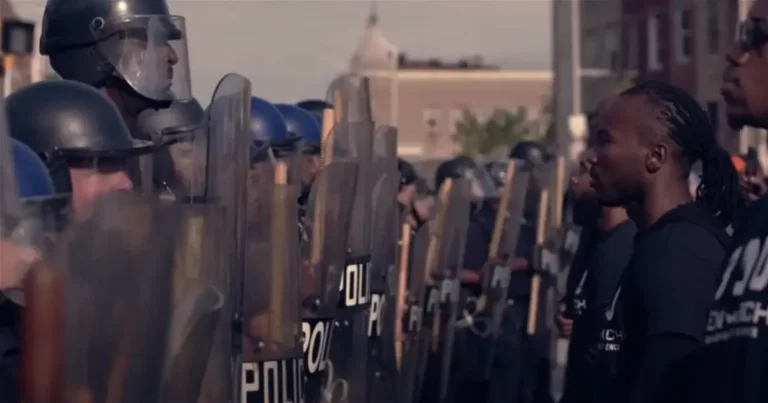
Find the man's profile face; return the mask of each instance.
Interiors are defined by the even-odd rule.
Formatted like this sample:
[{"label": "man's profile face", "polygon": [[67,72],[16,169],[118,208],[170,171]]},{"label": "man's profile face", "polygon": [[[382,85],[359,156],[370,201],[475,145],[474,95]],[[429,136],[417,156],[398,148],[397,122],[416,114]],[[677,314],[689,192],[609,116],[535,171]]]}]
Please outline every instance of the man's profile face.
[{"label": "man's profile face", "polygon": [[70,175],[72,186],[72,201],[75,212],[85,211],[92,205],[93,201],[105,194],[116,191],[129,191],[133,189],[133,184],[128,174],[127,169],[126,161],[114,159],[116,160],[99,160],[93,166],[85,165],[70,166]]},{"label": "man's profile face", "polygon": [[591,166],[590,171],[591,183],[601,204],[613,207],[627,204],[639,190],[645,168],[645,149],[640,141],[641,131],[648,126],[643,123],[655,119],[652,110],[641,96],[619,96],[603,104],[595,119],[594,126],[594,142],[587,152],[587,161]]},{"label": "man's profile face", "polygon": [[724,73],[721,92],[726,104],[726,110],[729,124],[736,129],[747,125],[759,127],[768,127],[768,0],[757,0],[751,8],[748,18],[740,26],[737,39],[726,54],[726,68]]}]

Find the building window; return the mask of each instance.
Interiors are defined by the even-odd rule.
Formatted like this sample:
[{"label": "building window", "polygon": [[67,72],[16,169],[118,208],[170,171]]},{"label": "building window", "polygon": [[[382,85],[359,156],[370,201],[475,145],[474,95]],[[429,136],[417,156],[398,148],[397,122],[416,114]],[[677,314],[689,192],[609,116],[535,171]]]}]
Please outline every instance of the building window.
[{"label": "building window", "polygon": [[709,117],[712,124],[715,129],[716,134],[719,126],[719,103],[716,101],[711,101],[707,102],[706,106]]},{"label": "building window", "polygon": [[708,49],[710,54],[718,55],[720,52],[720,45],[721,35],[720,22],[719,7],[721,3],[721,0],[708,0],[707,5],[707,39]]},{"label": "building window", "polygon": [[457,124],[463,120],[464,114],[467,108],[464,107],[455,107],[450,109],[448,119],[448,129],[450,133],[455,133]]},{"label": "building window", "polygon": [[693,12],[691,8],[683,8],[675,12],[675,28],[676,62],[683,63],[689,62],[692,58],[694,49],[693,17]]},{"label": "building window", "polygon": [[428,131],[434,131],[439,130],[442,112],[439,108],[427,108],[423,110],[423,120],[425,127]]},{"label": "building window", "polygon": [[647,23],[647,64],[648,69],[654,71],[663,69],[663,54],[664,44],[662,32],[664,28],[663,14],[655,14],[650,16],[649,17]]}]

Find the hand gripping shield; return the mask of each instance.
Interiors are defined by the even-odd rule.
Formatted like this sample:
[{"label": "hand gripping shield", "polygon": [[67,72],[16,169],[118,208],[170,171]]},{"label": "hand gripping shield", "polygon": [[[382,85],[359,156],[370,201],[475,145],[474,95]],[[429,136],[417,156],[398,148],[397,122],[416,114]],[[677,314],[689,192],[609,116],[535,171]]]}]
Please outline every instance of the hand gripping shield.
[{"label": "hand gripping shield", "polygon": [[307,211],[301,225],[301,287],[299,292],[301,304],[304,360],[306,372],[306,401],[314,403],[322,401],[336,401],[348,395],[346,380],[337,379],[329,360],[332,336],[333,322],[339,302],[339,286],[346,264],[348,236],[357,180],[358,164],[352,160],[332,159],[330,151],[326,156],[327,165],[320,171],[311,188]]},{"label": "hand gripping shield", "polygon": [[[41,337],[64,338],[49,345],[62,346],[59,352],[55,346],[43,352],[31,351],[24,359],[29,382],[43,382],[47,379],[66,401],[163,401],[166,390],[163,386],[177,363],[170,359],[168,338],[171,321],[172,287],[172,268],[176,251],[176,236],[180,223],[174,208],[158,206],[155,201],[143,199],[135,194],[122,192],[107,195],[96,201],[89,216],[76,223],[61,237],[56,258],[48,265],[44,265],[27,285],[31,310],[25,313],[25,336],[33,343]],[[46,359],[48,370],[33,377],[41,358]],[[47,331],[40,330],[47,325]]]},{"label": "hand gripping shield", "polygon": [[386,311],[393,300],[394,292],[390,290],[390,282],[394,281],[397,252],[399,212],[398,211],[397,196],[400,180],[400,175],[397,169],[397,129],[390,126],[380,126],[374,134],[373,168],[374,178],[372,219],[371,254],[371,302],[368,328],[369,342],[369,401],[374,402],[378,401],[385,402],[392,401],[397,374],[393,346],[394,331],[392,318],[387,319]]},{"label": "hand gripping shield", "polygon": [[218,84],[206,113],[207,135],[205,139],[206,147],[202,199],[222,208],[221,227],[224,232],[221,243],[221,266],[227,271],[229,288],[222,313],[219,330],[209,363],[209,367],[203,387],[203,395],[207,401],[220,401],[240,396],[241,345],[243,325],[242,311],[243,301],[245,250],[247,214],[246,207],[246,193],[251,141],[249,132],[251,84],[246,78],[236,74],[226,74]]},{"label": "hand gripping shield", "polygon": [[301,313],[299,294],[300,283],[297,223],[297,187],[287,184],[288,170],[284,164],[277,163],[274,181],[250,183],[248,189],[247,242],[242,313],[243,317],[242,363],[241,383],[242,387],[241,402],[265,402],[270,401],[297,402],[303,400],[304,373],[300,335]]}]

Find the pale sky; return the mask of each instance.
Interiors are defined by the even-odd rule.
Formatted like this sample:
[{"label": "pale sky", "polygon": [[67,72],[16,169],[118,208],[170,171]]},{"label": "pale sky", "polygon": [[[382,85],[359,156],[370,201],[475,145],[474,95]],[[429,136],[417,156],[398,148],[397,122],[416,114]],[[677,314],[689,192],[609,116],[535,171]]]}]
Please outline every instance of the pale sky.
[{"label": "pale sky", "polygon": [[[170,0],[171,12],[186,17],[194,95],[206,106],[218,79],[228,72],[237,72],[249,78],[253,84],[253,93],[275,102],[294,102],[302,98],[323,96],[331,79],[344,70],[361,37],[371,5],[369,0]],[[479,54],[489,62],[508,67],[549,68],[551,57],[551,0],[380,0],[377,5],[381,28],[388,40],[412,57],[432,57],[455,58]],[[12,0],[18,13],[25,18],[40,21],[45,1]]]}]

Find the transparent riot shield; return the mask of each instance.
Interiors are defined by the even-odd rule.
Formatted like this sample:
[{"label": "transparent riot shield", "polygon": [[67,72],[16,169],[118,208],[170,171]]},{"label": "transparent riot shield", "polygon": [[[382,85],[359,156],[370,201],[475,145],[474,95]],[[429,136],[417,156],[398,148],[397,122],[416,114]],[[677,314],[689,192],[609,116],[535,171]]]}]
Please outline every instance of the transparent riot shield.
[{"label": "transparent riot shield", "polygon": [[495,349],[495,341],[500,333],[503,316],[508,304],[507,297],[511,274],[511,263],[514,258],[520,228],[526,203],[527,191],[530,181],[530,171],[523,161],[513,160],[509,163],[505,178],[506,182],[500,191],[499,203],[491,241],[488,260],[483,268],[482,275],[482,292],[475,305],[476,312],[472,313],[465,312],[465,319],[469,320],[471,329],[475,335],[490,341],[489,348],[485,349],[486,353],[480,359],[486,370],[486,377],[489,373]]},{"label": "transparent riot shield", "polygon": [[304,373],[300,327],[301,313],[299,294],[300,286],[299,258],[297,228],[297,187],[287,184],[287,167],[279,163],[275,170],[275,181],[249,183],[248,192],[247,238],[242,312],[243,316],[242,365],[241,381],[242,393],[238,401],[245,402],[259,401],[294,402],[303,401]]},{"label": "transparent riot shield", "polygon": [[369,376],[369,402],[388,402],[393,400],[397,374],[395,357],[393,349],[394,321],[386,319],[385,312],[394,301],[395,292],[391,292],[390,283],[396,280],[396,265],[399,224],[399,215],[397,197],[401,175],[397,169],[397,129],[390,126],[383,126],[376,129],[374,136],[372,177],[374,177],[371,237],[371,298],[368,330],[369,340],[369,360],[368,364]]},{"label": "transparent riot shield", "polygon": [[243,320],[242,311],[242,296],[245,285],[244,280],[245,249],[247,214],[246,190],[250,153],[252,143],[249,131],[251,84],[246,78],[236,74],[226,74],[218,84],[206,112],[205,160],[202,199],[223,209],[221,224],[224,232],[221,250],[223,266],[227,272],[229,288],[223,309],[217,337],[213,347],[203,387],[203,399],[209,402],[226,401],[239,397],[241,392],[240,382]]},{"label": "transparent riot shield", "polygon": [[[171,303],[172,313],[169,343],[162,397],[164,401],[189,402],[206,401],[209,397],[201,398],[206,373],[209,369],[209,362],[218,334],[224,321],[223,312],[226,300],[229,295],[228,272],[223,264],[224,258],[224,209],[213,204],[199,202],[173,205],[180,217],[180,221],[172,277],[172,296]],[[211,373],[216,369],[210,368]]]},{"label": "transparent riot shield", "polygon": [[439,190],[433,216],[428,225],[419,231],[427,231],[426,237],[417,232],[414,244],[411,271],[416,273],[418,281],[413,283],[413,288],[409,288],[410,298],[414,295],[413,289],[421,290],[421,295],[415,294],[420,298],[416,301],[424,311],[424,322],[415,338],[413,351],[409,357],[412,363],[403,369],[403,390],[408,394],[402,398],[418,398],[423,392],[423,387],[429,387],[431,392],[436,386],[441,362],[439,353],[443,344],[441,337],[443,328],[453,329],[453,325],[450,314],[455,311],[453,302],[458,300],[457,290],[458,286],[456,254],[463,254],[463,247],[458,247],[455,237],[455,227],[460,226],[468,220],[469,210],[461,208],[468,205],[467,191],[468,185],[466,180],[447,180]]},{"label": "transparent riot shield", "polygon": [[[73,224],[60,241],[56,258],[40,270],[62,269],[60,277],[49,275],[35,278],[27,284],[33,309],[25,316],[40,312],[38,302],[56,300],[58,309],[49,312],[50,321],[64,325],[50,337],[63,337],[63,344],[54,344],[46,351],[48,368],[47,372],[56,387],[63,389],[57,397],[67,402],[161,401],[167,365],[169,333],[172,322],[172,268],[176,251],[176,235],[180,225],[178,215],[172,206],[159,206],[155,200],[148,200],[130,192],[108,194],[96,201],[89,217]],[[44,324],[29,317],[25,322],[27,338],[37,334],[33,326]],[[47,287],[49,293],[39,292]]]},{"label": "transparent riot shield", "polygon": [[303,347],[306,379],[306,402],[336,401],[348,395],[346,380],[338,379],[329,360],[334,324],[334,320],[339,302],[339,284],[346,266],[347,244],[358,173],[358,162],[340,159],[332,161],[319,172],[311,188],[306,214],[300,225],[301,241],[301,287],[299,292],[302,310]]},{"label": "transparent riot shield", "polygon": [[373,121],[371,102],[370,82],[369,78],[353,74],[346,74],[338,77],[333,81],[329,87],[327,97],[329,101],[334,105],[334,109],[336,113],[336,122],[366,122]]},{"label": "transparent riot shield", "polygon": [[330,357],[336,376],[348,381],[349,391],[348,400],[355,402],[367,399],[367,369],[369,310],[371,295],[371,286],[370,282],[372,183],[371,171],[373,128],[373,121],[337,123],[334,129],[334,155],[343,158],[350,158],[357,162],[358,166],[357,184],[347,244],[348,252],[345,269],[337,289],[340,295],[330,353]]}]

